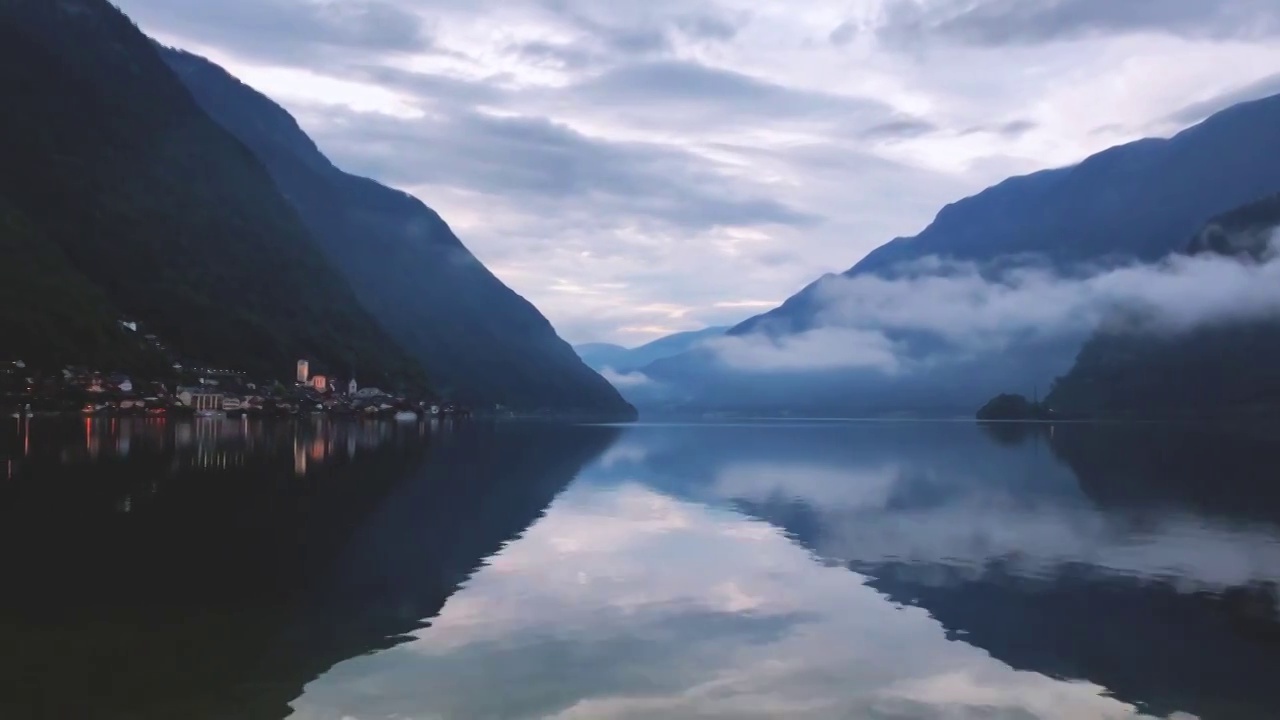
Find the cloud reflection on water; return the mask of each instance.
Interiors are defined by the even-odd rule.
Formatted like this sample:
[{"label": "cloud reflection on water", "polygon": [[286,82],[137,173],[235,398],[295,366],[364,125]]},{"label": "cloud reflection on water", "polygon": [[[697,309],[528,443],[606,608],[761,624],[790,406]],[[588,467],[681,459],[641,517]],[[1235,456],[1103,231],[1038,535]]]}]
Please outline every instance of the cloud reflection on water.
[{"label": "cloud reflection on water", "polygon": [[[618,446],[645,449],[616,454],[589,471],[524,536],[490,560],[411,644],[341,664],[296,702],[298,720],[379,717],[655,718],[659,717],[790,718],[1114,718],[1145,717],[1098,686],[1015,669],[976,647],[953,639],[925,609],[895,603],[867,584],[867,578],[826,560],[906,558],[922,564],[972,564],[1014,550],[1016,537],[1031,541],[1019,547],[1034,569],[1070,559],[1102,559],[1125,570],[1156,574],[1165,566],[1199,569],[1200,563],[1176,564],[1188,545],[1181,542],[1190,527],[1176,523],[1156,529],[1162,553],[1148,556],[1130,547],[1082,502],[1055,516],[1048,494],[1043,508],[1010,525],[1027,507],[994,494],[951,492],[940,505],[898,512],[893,506],[904,478],[920,481],[920,462],[909,472],[874,456],[862,465],[714,460],[681,478],[686,496],[648,483],[660,475],[672,482],[672,467],[663,467],[665,438],[633,433]],[[786,499],[819,507],[818,556],[782,529],[733,508],[741,500],[767,507]],[[1207,536],[1225,547],[1250,539],[1212,528]],[[917,456],[936,470],[957,458]],[[1241,573],[1197,577],[1202,582],[1230,582]],[[1274,568],[1266,558],[1254,570]],[[964,476],[962,463],[950,477]]]}]

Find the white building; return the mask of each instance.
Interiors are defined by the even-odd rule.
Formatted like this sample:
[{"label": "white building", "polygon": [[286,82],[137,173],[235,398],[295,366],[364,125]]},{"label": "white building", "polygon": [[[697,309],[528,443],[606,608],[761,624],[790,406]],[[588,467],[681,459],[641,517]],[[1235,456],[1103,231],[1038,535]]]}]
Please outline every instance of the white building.
[{"label": "white building", "polygon": [[202,388],[180,388],[176,398],[185,406],[198,411],[207,410],[217,411],[222,409],[224,396],[220,393],[211,393]]},{"label": "white building", "polygon": [[296,378],[298,383],[303,384],[307,384],[310,378],[309,371],[309,364],[307,360],[303,359],[297,361],[297,374]]},{"label": "white building", "polygon": [[357,394],[359,388],[356,379],[352,378],[348,384],[348,395],[353,396]]}]

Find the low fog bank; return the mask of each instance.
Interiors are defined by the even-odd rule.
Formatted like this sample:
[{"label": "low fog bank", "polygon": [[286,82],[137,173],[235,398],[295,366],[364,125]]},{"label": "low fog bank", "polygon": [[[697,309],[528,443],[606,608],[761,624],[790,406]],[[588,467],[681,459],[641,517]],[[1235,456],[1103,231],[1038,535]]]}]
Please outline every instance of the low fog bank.
[{"label": "low fog bank", "polygon": [[1273,232],[1267,249],[1256,260],[1212,254],[1176,255],[1154,264],[1126,263],[1085,267],[1065,272],[1025,257],[1014,267],[928,258],[897,266],[884,275],[831,276],[815,284],[810,301],[819,308],[802,332],[784,332],[785,321],[759,323],[750,334],[720,336],[701,342],[693,351],[611,379],[637,404],[721,408],[856,408],[869,411],[936,409],[965,413],[998,391],[1036,392],[1069,369],[1084,340],[1098,330],[1176,335],[1214,324],[1280,318],[1280,255]]},{"label": "low fog bank", "polygon": [[1008,269],[993,276],[979,264],[930,259],[898,267],[893,276],[829,277],[819,282],[814,292],[820,307],[813,330],[787,335],[772,335],[767,325],[751,335],[718,338],[703,345],[728,369],[752,372],[839,369],[872,369],[887,373],[918,371],[958,357],[997,353],[1017,344],[1086,335],[1106,324],[1114,329],[1174,334],[1217,322],[1266,319],[1280,316],[1280,265],[1273,236],[1268,253],[1257,263],[1219,255],[1173,256],[1157,264],[1130,264],[1065,274],[1037,266]]}]

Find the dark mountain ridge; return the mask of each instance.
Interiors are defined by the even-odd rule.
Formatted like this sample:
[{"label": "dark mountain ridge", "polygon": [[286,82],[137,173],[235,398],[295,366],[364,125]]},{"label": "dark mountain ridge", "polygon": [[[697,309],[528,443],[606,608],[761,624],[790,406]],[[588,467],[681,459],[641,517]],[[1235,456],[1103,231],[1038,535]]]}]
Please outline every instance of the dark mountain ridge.
[{"label": "dark mountain ridge", "polygon": [[[24,266],[21,288],[8,291],[19,301],[3,311],[22,320],[4,326],[47,327],[52,341],[37,338],[31,350],[40,360],[97,362],[114,357],[109,315],[120,312],[141,320],[185,357],[273,377],[288,376],[300,356],[337,371],[359,366],[370,381],[409,386],[426,385],[421,368],[373,321],[342,278],[314,251],[306,229],[249,149],[208,118],[161,59],[152,44],[124,15],[104,0],[6,0],[0,4],[0,94],[11,100],[0,113],[0,199],[8,209],[7,242],[15,242],[19,226],[27,251],[43,255],[45,266]],[[65,317],[88,307],[84,321],[93,327],[67,341]],[[68,286],[66,298],[44,281],[61,276]]]},{"label": "dark mountain ridge", "polygon": [[160,52],[205,110],[260,157],[278,187],[306,224],[324,256],[340,272],[383,327],[426,367],[435,385],[445,393],[476,404],[502,404],[515,409],[618,418],[633,418],[635,412],[605,380],[585,365],[536,308],[497,279],[465,247],[439,215],[411,195],[341,171],[330,162],[285,109],[201,57],[164,48]]}]

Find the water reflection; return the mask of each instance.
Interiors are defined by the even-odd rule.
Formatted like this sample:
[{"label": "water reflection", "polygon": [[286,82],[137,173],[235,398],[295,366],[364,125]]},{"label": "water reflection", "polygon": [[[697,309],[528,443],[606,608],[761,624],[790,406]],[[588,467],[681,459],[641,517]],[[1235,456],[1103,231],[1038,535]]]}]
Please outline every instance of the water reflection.
[{"label": "water reflection", "polygon": [[14,480],[24,469],[37,474],[52,464],[69,465],[128,460],[135,451],[151,457],[163,456],[171,462],[170,475],[182,469],[225,469],[276,458],[291,448],[297,474],[306,475],[310,465],[321,467],[340,459],[349,461],[361,450],[381,448],[391,444],[423,441],[434,429],[441,430],[440,423],[399,424],[376,420],[335,420],[319,415],[309,418],[286,420],[199,418],[175,421],[158,418],[119,418],[89,417],[73,420],[13,420],[8,423],[9,431],[0,446],[0,454],[9,469],[7,479]]},{"label": "water reflection", "polygon": [[396,645],[426,622],[486,558],[527,527],[584,464],[609,445],[616,431],[602,428],[562,429],[538,426],[443,426],[318,420],[300,422],[96,420],[59,424],[14,422],[0,447],[9,475],[0,488],[0,563],[6,579],[0,597],[0,718],[283,718],[305,684],[339,661]]},{"label": "water reflection", "polygon": [[443,427],[328,421],[290,423],[79,420],[61,427],[14,420],[0,446],[8,472],[0,487],[0,717],[345,719],[402,718],[1095,718],[1188,717],[1258,720],[1280,717],[1278,582],[1280,573],[1280,435],[1268,429],[1229,432],[1085,426],[982,428],[967,424],[757,424],[606,428],[517,425]]},{"label": "water reflection", "polygon": [[297,720],[388,717],[501,718],[1115,718],[1130,717],[1275,718],[1280,707],[1275,680],[1280,658],[1275,581],[1280,575],[1280,529],[1274,520],[1277,443],[1270,436],[1078,427],[995,437],[973,425],[780,425],[636,428],[627,432],[519,539],[494,556],[409,644],[337,665],[295,703]]}]

